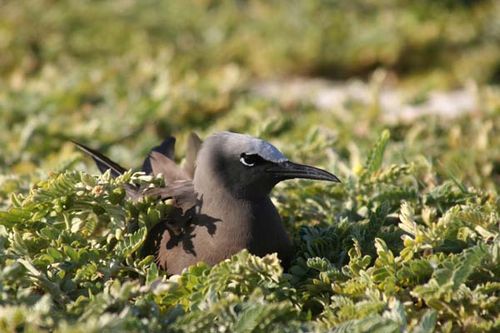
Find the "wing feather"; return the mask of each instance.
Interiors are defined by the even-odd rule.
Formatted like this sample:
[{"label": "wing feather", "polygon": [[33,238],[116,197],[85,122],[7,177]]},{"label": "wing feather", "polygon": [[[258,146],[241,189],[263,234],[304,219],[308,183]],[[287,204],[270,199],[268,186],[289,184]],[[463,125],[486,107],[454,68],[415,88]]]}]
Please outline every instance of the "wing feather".
[{"label": "wing feather", "polygon": [[152,148],[150,154],[146,158],[143,163],[142,170],[147,174],[151,174],[153,172],[151,163],[150,156],[152,152],[156,152],[166,157],[172,161],[174,161],[175,157],[175,146],[176,140],[174,136],[169,136],[158,146]]},{"label": "wing feather", "polygon": [[150,196],[157,197],[162,200],[172,199],[174,202],[174,206],[182,209],[182,212],[185,213],[190,209],[197,205],[197,196],[194,187],[193,183],[189,180],[178,180],[166,185],[166,186],[157,188],[147,189],[143,192],[143,196]]},{"label": "wing feather", "polygon": [[167,157],[166,156],[154,151],[152,151],[149,156],[152,172],[155,176],[161,173],[165,179],[166,183],[172,183],[178,180],[189,180],[190,178],[188,174],[182,169],[172,160]]},{"label": "wing feather", "polygon": [[188,139],[186,153],[186,157],[185,162],[183,168],[185,172],[189,175],[190,179],[194,179],[194,174],[196,167],[196,160],[198,152],[200,149],[202,144],[202,140],[200,139],[196,133],[192,132],[191,133]]}]

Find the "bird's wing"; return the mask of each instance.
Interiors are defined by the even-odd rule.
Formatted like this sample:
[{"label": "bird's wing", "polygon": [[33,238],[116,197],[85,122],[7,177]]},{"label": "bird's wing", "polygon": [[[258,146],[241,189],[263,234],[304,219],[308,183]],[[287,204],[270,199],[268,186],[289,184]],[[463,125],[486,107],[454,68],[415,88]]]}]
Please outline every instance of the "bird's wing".
[{"label": "bird's wing", "polygon": [[185,162],[183,168],[186,173],[190,176],[190,179],[193,179],[196,166],[196,160],[198,152],[202,144],[202,140],[192,131],[188,139],[186,153],[186,157]]},{"label": "bird's wing", "polygon": [[151,174],[153,171],[150,159],[151,152],[156,152],[161,154],[174,162],[175,156],[175,144],[176,140],[174,136],[169,136],[158,146],[152,148],[150,154],[146,158],[143,163],[142,170],[147,174]]},{"label": "bird's wing", "polygon": [[187,211],[196,206],[197,202],[197,196],[193,184],[191,180],[177,180],[163,187],[147,189],[143,192],[143,196],[150,196],[157,197],[162,200],[172,199],[174,207],[181,209],[184,215]]},{"label": "bird's wing", "polygon": [[151,167],[151,173],[156,176],[161,173],[164,178],[166,183],[169,184],[179,180],[189,180],[191,179],[188,173],[178,166],[175,162],[164,155],[156,151],[152,151],[148,157]]},{"label": "bird's wing", "polygon": [[[167,184],[174,183],[179,180],[190,180],[191,178],[188,172],[176,165],[173,159],[175,146],[175,137],[169,137],[161,143],[162,144],[152,149],[152,150],[144,162],[142,170],[149,174],[157,175],[161,173],[163,176]],[[110,169],[112,177],[116,178],[126,172],[127,170],[98,151],[77,142],[73,141],[75,145],[93,158],[99,170],[103,173]],[[139,191],[139,186],[130,185],[126,185],[127,194],[134,200],[139,199],[144,194]],[[174,186],[168,188],[175,188],[179,185]]]},{"label": "bird's wing", "polygon": [[142,194],[145,196],[153,196],[162,200],[171,199],[173,207],[163,221],[155,225],[149,232],[146,240],[141,251],[143,256],[154,255],[156,262],[162,269],[167,270],[167,260],[171,245],[168,245],[172,242],[178,244],[180,241],[187,250],[192,249],[193,245],[190,242],[190,238],[184,236],[184,231],[189,229],[193,218],[196,213],[196,207],[198,202],[196,193],[193,184],[191,180],[178,180],[159,188],[146,189]]},{"label": "bird's wing", "polygon": [[174,159],[175,151],[175,144],[176,140],[174,137],[170,136],[163,141],[160,145],[153,148],[146,158],[143,164],[142,169],[145,173],[150,174],[157,175],[161,173],[168,184],[178,180],[187,180],[192,179],[191,175],[186,170],[181,168],[176,164]]}]

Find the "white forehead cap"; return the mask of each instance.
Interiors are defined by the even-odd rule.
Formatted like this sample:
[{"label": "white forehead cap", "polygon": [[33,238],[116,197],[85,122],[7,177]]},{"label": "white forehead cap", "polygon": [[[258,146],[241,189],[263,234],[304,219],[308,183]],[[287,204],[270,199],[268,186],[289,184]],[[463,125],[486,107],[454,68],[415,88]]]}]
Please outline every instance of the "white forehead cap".
[{"label": "white forehead cap", "polygon": [[218,135],[224,136],[233,143],[240,145],[246,154],[257,154],[266,160],[277,163],[285,162],[289,160],[274,146],[268,142],[251,136],[237,133],[227,132],[223,132]]}]

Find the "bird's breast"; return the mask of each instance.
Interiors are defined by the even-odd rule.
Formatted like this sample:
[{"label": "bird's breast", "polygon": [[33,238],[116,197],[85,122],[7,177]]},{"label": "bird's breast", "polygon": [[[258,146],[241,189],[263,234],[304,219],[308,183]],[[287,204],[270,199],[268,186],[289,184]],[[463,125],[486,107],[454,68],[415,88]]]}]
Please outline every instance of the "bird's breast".
[{"label": "bird's breast", "polygon": [[223,198],[219,200],[203,200],[192,219],[178,235],[168,231],[164,235],[161,244],[161,264],[170,274],[179,274],[184,268],[199,262],[204,262],[210,265],[214,265],[244,249],[248,249],[250,253],[261,256],[272,253],[277,252],[285,267],[288,265],[292,251],[291,242],[281,222],[280,216],[269,198],[265,198],[261,200],[230,200]]},{"label": "bird's breast", "polygon": [[238,200],[218,202],[215,208],[210,206],[201,206],[195,223],[196,227],[194,242],[195,249],[200,259],[210,264],[214,264],[229,257],[243,249],[248,249],[251,253],[261,256],[271,253],[277,252],[283,261],[288,261],[291,251],[291,242],[282,224],[279,214],[269,198],[264,198],[258,201]]}]

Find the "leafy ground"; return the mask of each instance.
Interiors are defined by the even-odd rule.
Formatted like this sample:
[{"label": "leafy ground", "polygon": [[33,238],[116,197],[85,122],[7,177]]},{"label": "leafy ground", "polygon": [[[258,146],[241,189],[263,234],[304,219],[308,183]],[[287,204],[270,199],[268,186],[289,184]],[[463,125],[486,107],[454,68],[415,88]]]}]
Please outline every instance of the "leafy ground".
[{"label": "leafy ground", "polygon": [[[47,1],[0,1],[0,210],[0,332],[206,332],[317,332],[494,332],[500,330],[500,148],[500,91],[497,85],[500,68],[500,12],[497,1],[309,1],[289,3],[278,1],[169,1]],[[292,268],[284,273],[275,255],[259,258],[243,252],[212,268],[200,263],[179,276],[166,277],[150,259],[138,256],[148,230],[168,212],[168,203],[149,201],[127,202],[122,185],[130,181],[158,185],[162,181],[131,172],[118,179],[100,175],[67,139],[74,139],[98,148],[126,166],[138,166],[149,148],[171,132],[179,137],[178,160],[182,160],[182,148],[190,130],[196,130],[202,137],[220,129],[245,132],[271,140],[293,160],[321,166],[336,173],[344,181],[340,186],[310,182],[290,182],[279,186],[272,194],[297,249]],[[255,91],[255,84],[271,77],[287,78],[298,75],[338,78],[364,77],[370,100],[347,97],[341,105],[322,109],[309,99],[276,98]],[[450,119],[429,115],[409,120],[388,117],[379,95],[386,83],[399,87],[407,105],[422,105],[435,89],[462,87],[468,81],[478,103],[466,113]]]}]

